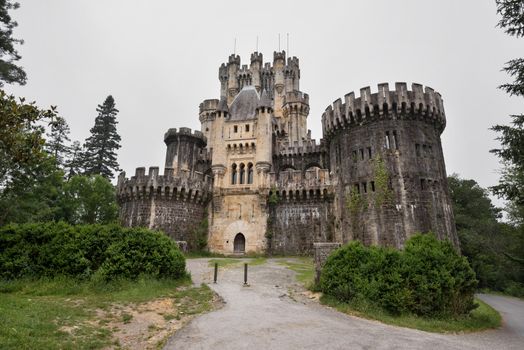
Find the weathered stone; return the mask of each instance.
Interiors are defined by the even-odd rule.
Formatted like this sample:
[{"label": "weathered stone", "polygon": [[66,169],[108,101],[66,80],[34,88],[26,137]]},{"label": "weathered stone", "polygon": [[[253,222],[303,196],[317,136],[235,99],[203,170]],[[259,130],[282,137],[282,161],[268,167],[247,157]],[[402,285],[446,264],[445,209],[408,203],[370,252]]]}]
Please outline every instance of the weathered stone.
[{"label": "weathered stone", "polygon": [[400,247],[413,233],[432,231],[441,239],[449,239],[458,247],[440,138],[446,122],[441,95],[429,88],[414,83],[409,91],[405,83],[397,83],[391,91],[388,84],[378,84],[378,92],[372,93],[369,87],[362,88],[358,97],[353,93],[335,101],[322,115],[323,139],[317,144],[307,127],[309,111],[309,96],[301,91],[299,62],[296,57],[286,59],[285,52],[275,52],[272,63],[263,63],[262,53],[252,53],[250,66],[241,65],[240,56],[232,55],[219,69],[220,99],[204,100],[200,105],[201,132],[185,128],[169,129],[164,138],[167,146],[164,176],[159,174],[159,168],[151,168],[147,176],[144,168],[139,168],[133,177],[126,179],[124,173],[119,177],[118,188],[121,223],[130,226],[144,226],[163,230],[174,239],[187,241],[189,249],[194,249],[201,238],[195,236],[208,220],[208,248],[214,252],[229,254],[238,253],[239,246],[247,252],[286,254],[311,254],[315,243],[359,240],[364,243]]},{"label": "weathered stone", "polygon": [[327,259],[331,252],[339,248],[341,245],[340,243],[322,242],[317,242],[313,244],[314,248],[314,253],[315,275],[315,283],[320,283],[320,277],[322,269]]}]

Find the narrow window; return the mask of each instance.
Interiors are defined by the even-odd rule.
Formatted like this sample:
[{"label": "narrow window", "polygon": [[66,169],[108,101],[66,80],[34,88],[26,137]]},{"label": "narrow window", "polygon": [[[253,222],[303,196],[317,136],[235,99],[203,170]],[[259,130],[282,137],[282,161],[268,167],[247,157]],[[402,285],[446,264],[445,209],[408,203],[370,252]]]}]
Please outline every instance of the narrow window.
[{"label": "narrow window", "polygon": [[251,125],[247,124],[245,126],[245,131],[248,132],[249,132],[250,126]]},{"label": "narrow window", "polygon": [[355,184],[354,187],[355,194],[356,192],[357,194],[360,193],[360,188],[359,184]]},{"label": "narrow window", "polygon": [[353,151],[352,152],[352,158],[353,162],[357,162],[357,151],[355,150]]},{"label": "narrow window", "polygon": [[242,184],[244,184],[245,176],[245,166],[242,162],[240,165],[240,179],[239,183]]},{"label": "narrow window", "polygon": [[372,181],[370,182],[371,186],[371,191],[374,192],[375,192],[375,185],[374,181]]},{"label": "narrow window", "polygon": [[248,165],[248,184],[252,184],[253,182],[253,165],[254,164],[250,163]]},{"label": "narrow window", "polygon": [[372,151],[371,147],[369,147],[367,148],[368,154],[369,159],[372,159]]},{"label": "narrow window", "polygon": [[416,156],[419,157],[421,156],[420,144],[415,144]]},{"label": "narrow window", "polygon": [[433,152],[432,147],[431,145],[428,145],[428,149],[430,157],[431,156],[433,156]]},{"label": "narrow window", "polygon": [[360,154],[360,159],[363,160],[364,160],[364,149],[361,149],[359,150]]},{"label": "narrow window", "polygon": [[363,193],[367,193],[367,183],[363,182],[362,185]]},{"label": "narrow window", "polygon": [[232,166],[231,172],[232,170],[231,182],[233,185],[236,184],[237,180],[237,165],[234,163]]},{"label": "narrow window", "polygon": [[425,190],[426,188],[426,183],[425,179],[420,179],[420,182],[421,190]]},{"label": "narrow window", "polygon": [[236,125],[234,125],[234,133],[237,133],[238,131],[238,126]]},{"label": "narrow window", "polygon": [[396,131],[393,131],[393,146],[395,150],[398,150],[399,149],[397,133]]},{"label": "narrow window", "polygon": [[388,130],[385,135],[385,147],[386,149],[390,149],[391,148],[390,135]]},{"label": "narrow window", "polygon": [[422,144],[423,150],[423,152],[422,153],[424,157],[428,155],[427,147],[428,146],[424,144],[423,146]]}]

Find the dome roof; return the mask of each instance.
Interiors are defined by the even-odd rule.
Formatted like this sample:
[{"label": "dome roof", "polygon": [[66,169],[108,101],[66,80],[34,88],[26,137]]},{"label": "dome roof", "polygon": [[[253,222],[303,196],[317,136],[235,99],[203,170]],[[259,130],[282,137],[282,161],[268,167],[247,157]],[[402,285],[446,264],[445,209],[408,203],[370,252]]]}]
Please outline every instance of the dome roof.
[{"label": "dome roof", "polygon": [[246,120],[255,118],[255,111],[258,105],[260,98],[259,94],[254,86],[245,86],[236,96],[232,102],[229,108],[230,120]]}]

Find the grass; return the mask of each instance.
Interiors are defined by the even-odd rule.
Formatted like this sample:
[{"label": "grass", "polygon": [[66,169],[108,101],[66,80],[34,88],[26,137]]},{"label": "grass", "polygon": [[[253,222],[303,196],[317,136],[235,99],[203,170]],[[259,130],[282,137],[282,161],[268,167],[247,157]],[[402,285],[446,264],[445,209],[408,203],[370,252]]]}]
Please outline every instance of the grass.
[{"label": "grass", "polygon": [[219,268],[222,267],[231,267],[242,264],[246,263],[250,266],[262,265],[268,260],[264,257],[260,257],[250,258],[240,257],[242,258],[228,258],[212,259],[208,262],[209,267],[214,267],[215,263],[217,263]]},{"label": "grass", "polygon": [[[108,310],[115,304],[140,303],[162,297],[173,297],[176,303],[182,305],[178,309],[187,314],[197,313],[209,310],[212,306],[212,291],[206,286],[191,288],[189,279],[177,280],[161,280],[142,278],[137,281],[118,281],[108,284],[80,282],[67,278],[56,278],[52,279],[0,281],[0,343],[2,349],[97,349],[106,347],[112,344],[111,331],[105,327],[107,320],[97,320],[96,309]],[[121,318],[124,323],[131,322],[132,316],[125,313]]]},{"label": "grass", "polygon": [[310,257],[296,257],[292,259],[279,259],[278,263],[285,266],[289,269],[296,272],[296,280],[310,290],[313,286],[314,282],[314,268],[313,259]]},{"label": "grass", "polygon": [[468,316],[453,318],[426,318],[413,315],[393,315],[377,307],[364,303],[357,303],[351,304],[343,303],[330,296],[324,295],[320,299],[321,303],[331,306],[344,313],[368,319],[376,320],[391,325],[417,329],[431,332],[446,333],[472,332],[492,328],[498,328],[501,324],[501,317],[499,313],[487,304],[478,299],[474,300],[480,305]]}]

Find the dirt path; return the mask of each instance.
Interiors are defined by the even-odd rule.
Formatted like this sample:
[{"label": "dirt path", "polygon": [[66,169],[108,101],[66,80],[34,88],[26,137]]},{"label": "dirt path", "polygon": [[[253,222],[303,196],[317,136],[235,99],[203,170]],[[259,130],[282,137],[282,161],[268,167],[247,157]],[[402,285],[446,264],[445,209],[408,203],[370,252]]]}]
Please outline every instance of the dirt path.
[{"label": "dirt path", "polygon": [[218,284],[212,284],[212,271],[208,266],[207,259],[196,259],[186,261],[196,283],[206,282],[227,302],[223,308],[196,318],[169,340],[164,349],[189,349],[523,349],[524,335],[503,329],[465,335],[444,335],[385,325],[380,323],[349,316],[318,304],[301,293],[301,287],[294,282],[293,272],[271,259],[264,265],[251,267],[249,272],[249,287],[243,287],[243,274],[241,265],[221,270]]}]

